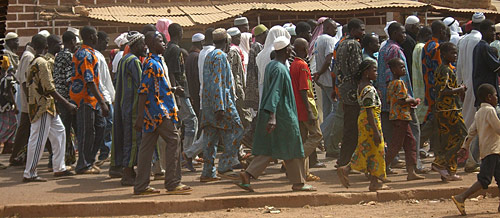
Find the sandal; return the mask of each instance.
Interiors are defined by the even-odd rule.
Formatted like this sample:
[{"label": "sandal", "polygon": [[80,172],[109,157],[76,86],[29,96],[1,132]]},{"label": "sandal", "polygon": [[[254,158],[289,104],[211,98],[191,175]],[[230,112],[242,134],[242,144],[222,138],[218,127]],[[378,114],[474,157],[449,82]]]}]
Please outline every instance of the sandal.
[{"label": "sandal", "polygon": [[438,166],[434,164],[432,164],[432,170],[438,172],[440,174],[442,178],[446,178],[446,179],[450,176],[447,170],[445,169],[443,169]]},{"label": "sandal", "polygon": [[309,173],[306,178],[306,181],[320,181],[320,177],[314,175],[310,173]]},{"label": "sandal", "polygon": [[254,192],[254,190],[251,186],[250,184],[237,183],[236,185],[241,188],[250,192]]},{"label": "sandal", "polygon": [[134,195],[146,195],[159,194],[160,192],[160,190],[158,190],[152,187],[147,187],[144,191],[140,192],[134,192]]},{"label": "sandal", "polygon": [[193,191],[194,190],[190,187],[186,185],[181,184],[179,185],[174,189],[172,190],[167,190],[166,194],[170,195],[181,194],[186,194]]},{"label": "sandal", "polygon": [[218,181],[222,179],[219,177],[200,177],[200,182],[206,183],[209,182]]},{"label": "sandal", "polygon": [[369,187],[369,191],[374,192],[380,190],[389,190],[393,189],[391,187],[384,184],[380,184],[382,185],[376,187],[370,186]]},{"label": "sandal", "polygon": [[455,196],[452,196],[451,198],[454,203],[461,214],[463,216],[467,215],[466,214],[465,208],[465,204],[457,201],[455,198]]},{"label": "sandal", "polygon": [[217,175],[218,176],[225,179],[234,180],[239,180],[240,178],[238,174],[232,171],[228,171],[223,173],[218,172]]},{"label": "sandal", "polygon": [[350,184],[349,183],[348,175],[346,174],[345,169],[346,167],[344,166],[342,167],[337,168],[337,174],[339,178],[340,181],[344,187],[349,188]]},{"label": "sandal", "polygon": [[303,191],[305,192],[316,191],[318,190],[314,187],[310,185],[304,184],[301,188],[297,189],[292,187],[292,190],[295,191]]}]

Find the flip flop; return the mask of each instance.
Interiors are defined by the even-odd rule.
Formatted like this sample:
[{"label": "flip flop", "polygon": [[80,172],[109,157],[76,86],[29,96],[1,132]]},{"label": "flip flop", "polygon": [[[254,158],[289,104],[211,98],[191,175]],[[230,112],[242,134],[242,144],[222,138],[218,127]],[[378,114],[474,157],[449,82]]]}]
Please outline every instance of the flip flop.
[{"label": "flip flop", "polygon": [[254,192],[254,190],[251,186],[250,184],[237,183],[236,185],[241,188],[250,192]]},{"label": "flip flop", "polygon": [[292,186],[292,190],[295,192],[301,191],[308,192],[316,191],[318,190],[314,187],[310,185],[304,184],[301,188],[297,189],[294,189]]},{"label": "flip flop", "polygon": [[454,203],[461,214],[461,215],[465,216],[466,214],[465,208],[465,204],[463,203],[458,202],[455,198],[455,196],[451,196],[451,198]]},{"label": "flip flop", "polygon": [[186,185],[180,184],[182,185],[178,185],[174,190],[167,190],[166,194],[169,195],[184,194],[188,194],[188,193],[193,191],[194,190],[190,187]]},{"label": "flip flop", "polygon": [[369,187],[369,191],[371,192],[375,192],[379,190],[389,190],[393,189],[391,187],[384,184],[381,185],[383,186],[377,187]]},{"label": "flip flop", "polygon": [[350,186],[348,177],[345,174],[344,167],[341,167],[337,168],[337,174],[339,178],[339,179],[344,187],[349,188],[349,186]]}]

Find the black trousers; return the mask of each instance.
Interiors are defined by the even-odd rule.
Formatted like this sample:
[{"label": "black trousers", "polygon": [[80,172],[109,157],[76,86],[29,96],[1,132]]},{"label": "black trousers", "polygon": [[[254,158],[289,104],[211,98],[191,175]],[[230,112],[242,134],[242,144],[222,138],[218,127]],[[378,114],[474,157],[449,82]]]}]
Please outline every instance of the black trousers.
[{"label": "black trousers", "polygon": [[342,145],[340,149],[340,155],[337,164],[340,166],[344,166],[349,163],[358,143],[358,118],[360,110],[360,105],[353,105],[343,104],[344,114],[344,128],[343,132]]}]

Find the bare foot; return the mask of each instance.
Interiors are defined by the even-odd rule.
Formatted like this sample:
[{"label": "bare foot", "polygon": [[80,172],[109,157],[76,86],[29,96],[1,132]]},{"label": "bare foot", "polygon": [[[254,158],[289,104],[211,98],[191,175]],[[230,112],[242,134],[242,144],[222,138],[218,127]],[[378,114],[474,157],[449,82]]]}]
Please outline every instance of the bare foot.
[{"label": "bare foot", "polygon": [[410,174],[408,174],[407,179],[407,181],[417,180],[421,180],[425,179],[425,177],[418,175],[414,173]]},{"label": "bare foot", "polygon": [[239,173],[239,176],[241,180],[242,185],[243,184],[250,184],[250,179],[249,174],[244,171],[243,171]]},{"label": "bare foot", "polygon": [[392,188],[386,185],[381,183],[378,183],[374,185],[372,184],[370,184],[369,188],[370,189],[368,190],[373,192],[379,190],[388,190],[392,189]]}]

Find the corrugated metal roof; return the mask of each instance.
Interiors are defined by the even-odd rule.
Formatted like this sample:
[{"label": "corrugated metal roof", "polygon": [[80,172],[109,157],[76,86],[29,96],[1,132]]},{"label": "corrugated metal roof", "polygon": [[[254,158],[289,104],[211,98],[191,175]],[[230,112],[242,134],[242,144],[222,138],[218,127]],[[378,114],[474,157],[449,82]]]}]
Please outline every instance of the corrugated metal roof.
[{"label": "corrugated metal roof", "polygon": [[499,11],[483,9],[461,9],[451,8],[440,6],[432,6],[438,11],[443,11],[461,13],[470,13],[481,12],[487,14],[500,14],[500,12]]},{"label": "corrugated metal roof", "polygon": [[[426,4],[421,2],[408,0],[329,0],[311,1],[313,0],[277,1],[255,2],[249,1],[239,2],[237,0],[230,2],[213,2],[210,5],[205,2],[148,4],[148,5],[143,4],[88,7],[89,13],[88,17],[93,19],[126,23],[141,24],[155,23],[158,17],[163,17],[187,27],[199,24],[211,24],[232,18],[253,10],[278,11],[303,12],[325,11],[329,12],[342,11],[352,11],[370,9],[395,8],[413,8],[415,9],[428,7],[439,11],[444,10],[459,12],[480,11],[480,9],[454,9]],[[497,13],[499,12],[488,10],[482,10],[486,13]]]}]

